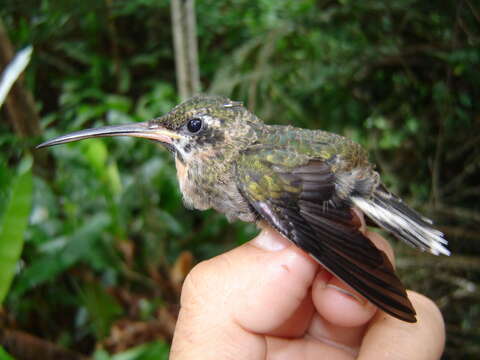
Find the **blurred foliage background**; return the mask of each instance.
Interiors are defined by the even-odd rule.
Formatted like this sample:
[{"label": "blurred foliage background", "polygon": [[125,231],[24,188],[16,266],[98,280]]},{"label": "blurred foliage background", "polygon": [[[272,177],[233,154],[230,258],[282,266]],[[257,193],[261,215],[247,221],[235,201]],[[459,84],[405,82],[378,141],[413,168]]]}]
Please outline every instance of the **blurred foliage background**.
[{"label": "blurred foliage background", "polygon": [[[175,68],[169,0],[22,0],[0,0],[0,17],[5,34],[16,50],[32,43],[35,54],[20,84],[32,97],[38,128],[25,132],[15,122],[15,115],[4,107],[0,113],[0,302],[6,295],[0,315],[0,345],[19,358],[49,358],[37,355],[48,350],[70,359],[88,356],[103,360],[166,358],[175,320],[181,281],[193,264],[242,243],[256,234],[256,226],[239,223],[229,224],[221,214],[184,210],[175,176],[174,165],[168,154],[152,143],[129,138],[96,139],[34,152],[33,147],[47,138],[88,127],[147,120],[166,112],[179,101],[175,84]],[[442,310],[447,324],[446,360],[480,357],[480,171],[480,3],[473,1],[381,0],[205,0],[196,2],[200,76],[203,92],[222,94],[243,102],[267,122],[325,129],[351,137],[368,148],[387,185],[417,209],[434,219],[450,241],[451,257],[432,257],[396,243],[400,276],[408,286],[433,298]],[[7,294],[9,272],[15,275]],[[21,250],[21,261],[12,263]],[[27,110],[17,105],[20,115]]]}]

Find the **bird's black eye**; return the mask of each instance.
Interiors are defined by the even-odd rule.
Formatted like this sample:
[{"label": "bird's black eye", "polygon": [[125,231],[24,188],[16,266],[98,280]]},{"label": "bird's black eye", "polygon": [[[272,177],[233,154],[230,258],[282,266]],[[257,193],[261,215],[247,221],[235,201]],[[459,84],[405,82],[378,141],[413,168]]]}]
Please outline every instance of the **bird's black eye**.
[{"label": "bird's black eye", "polygon": [[198,118],[193,118],[188,121],[187,126],[188,131],[192,133],[196,133],[201,130],[202,126],[202,120]]}]

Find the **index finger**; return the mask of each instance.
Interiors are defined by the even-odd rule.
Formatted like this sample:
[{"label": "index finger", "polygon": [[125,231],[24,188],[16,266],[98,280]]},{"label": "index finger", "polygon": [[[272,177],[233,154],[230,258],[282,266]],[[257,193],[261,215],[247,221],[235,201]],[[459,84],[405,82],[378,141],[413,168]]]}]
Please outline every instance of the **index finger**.
[{"label": "index finger", "polygon": [[407,323],[381,313],[376,315],[366,331],[361,347],[358,359],[376,359],[381,360],[401,358],[405,359],[428,360],[435,360],[441,358],[445,344],[445,330],[443,318],[437,306],[429,299],[422,295],[412,291],[408,291],[408,295],[417,312],[417,323]]},{"label": "index finger", "polygon": [[[377,307],[370,303],[365,298],[344,282],[326,271],[318,273],[313,285],[312,295],[315,306],[319,314],[333,325],[344,327],[358,327],[364,325],[370,321],[377,311]],[[394,254],[390,245],[382,236],[375,232],[364,230],[365,236],[370,239],[375,246],[385,253],[392,264],[394,265]]]}]

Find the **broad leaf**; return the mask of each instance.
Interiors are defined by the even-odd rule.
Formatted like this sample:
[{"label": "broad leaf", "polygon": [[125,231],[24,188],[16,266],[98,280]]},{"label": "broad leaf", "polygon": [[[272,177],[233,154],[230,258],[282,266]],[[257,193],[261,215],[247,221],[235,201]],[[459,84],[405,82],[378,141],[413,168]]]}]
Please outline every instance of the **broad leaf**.
[{"label": "broad leaf", "polygon": [[32,193],[32,189],[31,158],[23,162],[20,167],[20,173],[14,181],[11,187],[11,192],[2,217],[0,220],[0,304],[4,300],[14,275],[16,266],[22,250],[24,241],[24,233],[27,226],[31,207]]},{"label": "broad leaf", "polygon": [[16,360],[11,356],[10,356],[0,345],[0,360]]}]

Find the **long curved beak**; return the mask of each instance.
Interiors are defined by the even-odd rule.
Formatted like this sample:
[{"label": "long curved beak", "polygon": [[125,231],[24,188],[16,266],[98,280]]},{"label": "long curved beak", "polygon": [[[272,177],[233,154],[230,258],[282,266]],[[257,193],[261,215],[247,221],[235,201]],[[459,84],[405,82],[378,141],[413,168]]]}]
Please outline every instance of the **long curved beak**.
[{"label": "long curved beak", "polygon": [[154,122],[140,122],[131,124],[108,126],[78,131],[74,132],[54,138],[38,145],[36,148],[41,148],[80,140],[97,137],[128,136],[151,139],[157,141],[167,144],[172,144],[172,140],[180,138],[180,135],[161,126]]}]

